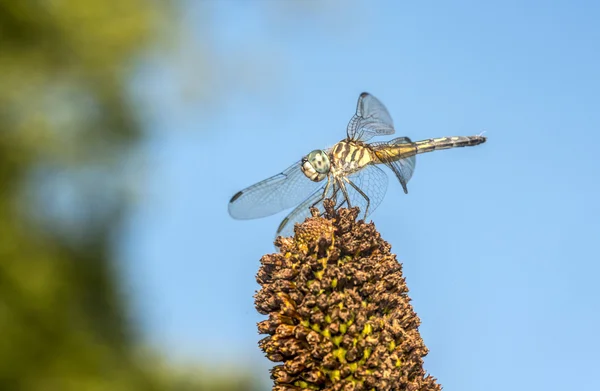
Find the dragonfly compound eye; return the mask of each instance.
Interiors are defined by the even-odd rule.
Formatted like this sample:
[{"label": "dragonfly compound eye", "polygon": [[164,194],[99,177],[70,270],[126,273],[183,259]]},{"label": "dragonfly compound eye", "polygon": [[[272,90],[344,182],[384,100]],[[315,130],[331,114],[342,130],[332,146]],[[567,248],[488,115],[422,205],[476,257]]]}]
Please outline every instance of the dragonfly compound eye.
[{"label": "dragonfly compound eye", "polygon": [[313,181],[318,182],[326,178],[330,170],[330,163],[329,158],[325,152],[321,150],[315,150],[310,153],[304,158],[302,160],[302,164],[301,168],[303,173],[310,179]]}]

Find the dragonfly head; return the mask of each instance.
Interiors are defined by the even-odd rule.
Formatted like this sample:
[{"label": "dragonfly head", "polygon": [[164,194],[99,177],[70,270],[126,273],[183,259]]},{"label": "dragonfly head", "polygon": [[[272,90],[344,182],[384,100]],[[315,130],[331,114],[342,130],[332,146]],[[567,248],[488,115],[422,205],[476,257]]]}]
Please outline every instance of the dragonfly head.
[{"label": "dragonfly head", "polygon": [[322,150],[314,150],[302,159],[302,163],[301,168],[302,172],[311,180],[317,182],[321,181],[326,178],[330,170],[330,161],[328,156],[326,152]]}]

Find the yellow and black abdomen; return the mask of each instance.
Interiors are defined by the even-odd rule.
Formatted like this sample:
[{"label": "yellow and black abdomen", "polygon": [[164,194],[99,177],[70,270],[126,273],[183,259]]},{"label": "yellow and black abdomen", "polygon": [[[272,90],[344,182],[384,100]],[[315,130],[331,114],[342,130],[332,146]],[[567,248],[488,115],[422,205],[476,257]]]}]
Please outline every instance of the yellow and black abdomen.
[{"label": "yellow and black abdomen", "polygon": [[486,141],[486,137],[480,136],[456,136],[452,137],[435,138],[420,141],[413,143],[416,147],[416,154],[424,153],[433,151],[460,147],[475,146],[483,143]]}]

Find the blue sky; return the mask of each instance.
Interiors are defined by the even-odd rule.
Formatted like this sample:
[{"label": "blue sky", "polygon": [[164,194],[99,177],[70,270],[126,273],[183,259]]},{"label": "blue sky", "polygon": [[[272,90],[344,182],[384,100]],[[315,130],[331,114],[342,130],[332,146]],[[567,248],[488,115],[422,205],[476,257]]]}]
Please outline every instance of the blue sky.
[{"label": "blue sky", "polygon": [[[260,256],[273,250],[272,237],[284,213],[260,220],[235,221],[227,213],[228,198],[242,188],[282,170],[313,149],[327,147],[345,137],[345,126],[353,113],[359,92],[370,91],[386,105],[394,120],[397,134],[415,139],[485,133],[489,141],[479,147],[420,154],[407,196],[390,172],[387,196],[371,218],[402,263],[415,310],[422,320],[421,333],[430,351],[425,367],[448,390],[593,390],[600,361],[600,319],[598,287],[600,226],[599,186],[600,100],[600,5],[592,1],[414,2],[328,2],[296,8],[273,1],[251,3],[226,1],[206,6],[190,1],[184,22],[188,27],[179,57],[143,71],[135,84],[151,108],[144,150],[148,171],[140,181],[139,199],[128,222],[119,251],[137,314],[149,340],[174,358],[195,360],[212,366],[240,364],[264,369],[271,365],[258,350],[255,323],[263,318],[252,307]],[[196,56],[186,49],[195,45],[211,51],[212,56]]]}]

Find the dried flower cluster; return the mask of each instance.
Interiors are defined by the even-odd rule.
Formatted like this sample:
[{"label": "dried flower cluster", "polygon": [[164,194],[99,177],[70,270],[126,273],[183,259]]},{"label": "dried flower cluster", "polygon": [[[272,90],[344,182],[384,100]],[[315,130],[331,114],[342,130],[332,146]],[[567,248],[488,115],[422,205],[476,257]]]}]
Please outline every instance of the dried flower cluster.
[{"label": "dried flower cluster", "polygon": [[271,361],[284,363],[273,368],[274,391],[322,390],[333,391],[442,390],[433,377],[425,374],[422,357],[428,353],[418,331],[419,319],[412,309],[400,265],[390,250],[390,245],[382,239],[372,223],[357,222],[358,208],[335,210],[332,202],[326,201],[325,217],[318,217],[315,209],[312,218],[297,226],[293,238],[278,238],[276,243],[281,253],[266,255],[262,258],[257,280],[261,286],[255,297],[256,309],[269,317],[258,324],[259,332],[268,335],[260,343],[260,347]]}]

